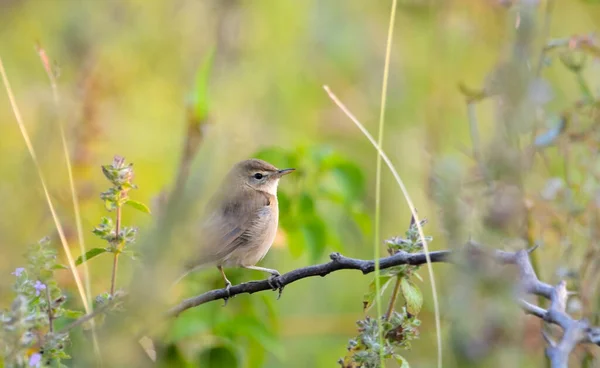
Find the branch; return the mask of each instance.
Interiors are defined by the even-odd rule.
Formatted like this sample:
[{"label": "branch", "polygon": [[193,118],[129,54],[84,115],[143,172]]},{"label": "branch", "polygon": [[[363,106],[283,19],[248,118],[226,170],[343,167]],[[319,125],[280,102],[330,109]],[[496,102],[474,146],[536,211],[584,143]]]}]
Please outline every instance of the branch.
[{"label": "branch", "polygon": [[90,313],[85,315],[74,321],[60,330],[59,333],[66,333],[72,329],[77,327],[92,319],[106,311],[110,305],[110,303],[107,303],[96,309],[95,309]]},{"label": "branch", "polygon": [[128,294],[121,290],[117,290],[113,296],[103,304],[99,306],[91,312],[79,318],[61,329],[58,333],[60,334],[69,332],[70,330],[79,326],[101,314],[108,311],[110,307],[111,309],[117,302],[121,302]]},{"label": "branch", "polygon": [[[521,294],[538,295],[550,300],[550,308],[547,310],[529,303],[522,299],[517,301],[523,310],[527,313],[542,319],[546,322],[560,326],[564,330],[562,338],[556,344],[547,336],[549,344],[546,352],[554,368],[568,367],[568,357],[576,345],[580,343],[591,343],[600,346],[600,327],[592,327],[586,319],[575,320],[566,313],[566,305],[568,294],[565,280],[555,286],[539,281],[528,256],[535,248],[513,252],[497,250],[488,251],[482,246],[473,242],[469,242],[463,251],[469,256],[480,256],[489,257],[498,263],[515,265],[519,272],[519,283]],[[338,253],[332,253],[330,262],[323,264],[304,267],[289,272],[278,277],[277,284],[282,287],[304,278],[319,276],[323,277],[338,270],[358,270],[365,274],[373,272],[376,264],[373,260],[363,260],[344,257]],[[209,302],[234,296],[239,294],[273,290],[270,280],[262,280],[243,283],[231,287],[228,292],[225,288],[212,290],[192,298],[186,299],[168,311],[167,316],[175,317],[186,310]],[[391,256],[380,259],[380,268],[385,269],[401,265],[411,265],[418,266],[426,263],[426,257],[424,253],[412,253],[400,252]],[[428,253],[432,263],[453,263],[452,254],[460,252],[447,250]]]},{"label": "branch", "polygon": [[[330,255],[331,261],[324,264],[309,266],[297,269],[284,274],[278,277],[277,284],[282,287],[301,279],[316,276],[324,277],[330,273],[340,270],[358,270],[365,274],[373,272],[375,267],[375,262],[372,260],[363,260],[344,257],[338,253],[333,253]],[[173,316],[177,316],[181,313],[186,310],[214,300],[225,299],[239,294],[248,293],[252,294],[260,291],[273,290],[272,283],[268,280],[263,280],[243,283],[231,287],[228,292],[225,288],[213,290],[202,294],[195,297],[184,300],[179,304],[168,311],[166,315]],[[421,265],[426,263],[426,258],[424,253],[416,253],[410,254],[405,252],[401,252],[394,255],[380,259],[380,269],[385,269],[400,265]],[[451,253],[450,251],[438,251],[429,253],[432,262],[447,262]]]}]

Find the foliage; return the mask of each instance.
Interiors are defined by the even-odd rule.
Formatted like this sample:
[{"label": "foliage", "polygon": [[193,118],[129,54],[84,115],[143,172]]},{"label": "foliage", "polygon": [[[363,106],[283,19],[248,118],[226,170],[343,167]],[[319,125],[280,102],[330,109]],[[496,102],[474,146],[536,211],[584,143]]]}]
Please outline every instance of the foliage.
[{"label": "foliage", "polygon": [[[597,40],[588,35],[575,35],[570,37],[546,40],[538,55],[528,50],[523,54],[516,52],[491,72],[480,94],[467,89],[462,91],[470,111],[469,123],[477,128],[475,106],[488,99],[497,102],[498,118],[493,122],[496,133],[482,143],[476,129],[471,131],[474,148],[472,158],[474,164],[466,175],[451,169],[447,162],[441,163],[434,174],[432,191],[441,211],[448,243],[464,242],[465,233],[484,239],[495,247],[501,246],[513,249],[542,246],[540,251],[530,256],[536,273],[551,273],[560,279],[569,281],[569,290],[578,295],[570,298],[566,311],[598,321],[597,266],[599,256],[597,249],[599,170],[597,163],[599,135],[598,104],[598,87],[589,76],[600,53]],[[477,265],[466,269],[453,280],[453,295],[485,295],[476,302],[463,300],[447,309],[448,318],[453,319],[450,335],[460,336],[452,346],[459,365],[477,365],[489,358],[497,347],[512,344],[508,335],[514,339],[524,332],[518,324],[506,323],[515,317],[508,312],[499,310],[512,291],[512,281],[492,268]],[[525,28],[517,29],[517,38],[530,36]],[[477,225],[462,220],[467,213],[475,214],[472,218]],[[530,14],[525,14],[526,27],[534,24]],[[536,60],[537,69],[528,68],[529,60]],[[550,79],[553,72],[558,72],[562,79]],[[461,183],[470,185],[449,187],[447,183]],[[592,356],[586,353],[585,361],[592,362]],[[463,259],[464,265],[473,265],[471,260]],[[504,81],[498,76],[514,75]],[[563,97],[552,101],[555,96]],[[543,335],[549,341],[553,338]]]},{"label": "foliage", "polygon": [[[211,113],[225,139],[213,134],[215,146],[235,145],[239,150],[206,150],[209,156],[252,149],[257,141],[289,147],[308,141],[312,144],[261,156],[280,167],[297,167],[300,180],[280,185],[281,226],[294,261],[276,258],[291,268],[321,261],[328,249],[343,250],[357,257],[366,257],[365,244],[370,232],[368,182],[373,171],[364,157],[374,158],[359,137],[346,131],[341,114],[333,110],[318,86],[326,83],[335,87],[358,115],[373,118],[381,75],[380,64],[388,4],[285,2],[271,3],[228,1],[209,6],[197,1],[161,2],[143,8],[135,1],[43,5],[28,1],[8,2],[2,15],[2,56],[9,74],[16,73],[15,90],[26,120],[40,116],[31,144],[40,147],[41,164],[48,174],[51,195],[63,199],[52,124],[47,124],[49,97],[40,91],[38,67],[27,44],[41,36],[60,64],[59,90],[66,93],[64,116],[74,123],[70,143],[85,223],[96,223],[101,216],[87,201],[94,192],[98,154],[123,144],[145,174],[140,196],[152,195],[155,188],[171,185],[170,171],[179,151],[173,147],[180,138],[177,116],[187,113],[196,126]],[[451,247],[482,234],[492,244],[506,247],[542,245],[536,261],[542,275],[569,279],[569,289],[576,292],[568,306],[598,325],[599,202],[598,131],[598,45],[594,36],[578,35],[546,41],[539,59],[534,46],[549,34],[578,32],[597,27],[598,7],[588,6],[592,1],[501,1],[441,3],[419,0],[398,2],[403,36],[393,47],[385,146],[418,201],[429,190],[442,209],[432,217],[433,227]],[[330,288],[329,279],[306,293],[290,293],[276,307],[269,296],[238,297],[225,308],[209,304],[176,320],[166,352],[177,364],[187,360],[188,366],[330,366],[345,339],[338,331],[317,328],[308,335],[286,327],[284,339],[277,335],[279,320],[295,319],[299,312],[290,305],[299,305],[310,324],[322,314],[346,313],[349,304],[361,299],[354,284],[344,278]],[[484,328],[492,321],[501,328],[475,331],[472,341],[464,331],[448,334],[444,366],[476,364],[461,361],[457,346],[463,346],[469,360],[474,350],[494,365],[484,345],[502,352],[499,359],[523,366],[544,354],[537,339],[524,339],[518,346],[506,341],[506,327],[493,305],[505,307],[489,295],[499,294],[494,270],[473,268],[442,297],[451,299],[445,318],[451,319],[452,306],[474,320],[468,305],[478,305]],[[0,198],[8,215],[0,224],[0,236],[8,264],[26,238],[43,224],[46,215],[29,179],[16,186],[10,180],[0,185]],[[526,101],[518,106],[511,94],[489,88],[463,89],[469,112],[479,102],[481,145],[474,145],[472,157],[456,155],[457,147],[469,146],[465,109],[452,87],[457,80],[479,80],[500,49],[518,54],[523,68],[506,69],[499,79]],[[110,214],[102,217],[94,232],[104,243],[79,256],[78,265],[104,253],[126,251],[134,257],[136,228],[118,229],[115,212],[126,207],[149,213],[145,205],[131,200],[115,206],[122,194],[108,190],[104,194]],[[416,269],[400,267],[382,273],[380,281],[388,294],[397,288],[403,305],[399,315],[418,315],[427,326],[430,315],[423,310]],[[0,148],[4,178],[27,176],[31,166],[18,163],[22,148],[7,124]],[[37,280],[26,266],[28,296],[16,296],[3,315],[23,322],[23,331],[35,328],[12,311],[35,309],[32,299],[56,278]],[[397,227],[403,199],[384,182],[383,230]],[[516,163],[522,175],[510,182],[523,191],[512,197],[502,193],[506,185],[501,169]],[[429,365],[429,344],[414,344],[415,351],[405,353],[413,365]],[[407,249],[407,236],[386,242],[391,251],[419,251]],[[424,179],[430,166],[437,168],[448,162],[446,176]],[[179,100],[191,83],[195,87],[186,112]],[[376,292],[372,282],[363,301],[368,313]],[[106,270],[94,266],[94,285],[105,282]],[[340,165],[333,171],[321,156],[330,151]],[[504,225],[513,219],[524,225],[507,236]],[[500,51],[499,70],[515,61],[510,56]],[[115,297],[106,291],[96,298],[96,308]],[[337,144],[350,150],[347,158],[327,147]],[[355,338],[367,358],[375,347]],[[485,140],[508,135],[508,140],[486,147]],[[372,329],[373,318],[363,327],[372,337],[384,332]],[[187,285],[196,292],[222,284]],[[593,365],[596,358],[586,350],[583,364]],[[67,219],[69,214],[59,200],[58,215]],[[57,325],[80,312],[64,312]],[[14,295],[6,292],[2,302],[9,306]],[[498,125],[488,117],[496,105]],[[436,158],[449,152],[451,157],[442,164]],[[242,281],[241,272],[233,271],[232,280]],[[500,152],[523,153],[500,159]],[[8,121],[7,109],[0,108],[0,116]],[[473,283],[481,278],[485,281],[479,290]],[[466,176],[464,160],[473,164]],[[285,364],[277,359],[285,347]],[[533,12],[537,22],[526,23]],[[74,231],[66,225],[67,237]]]},{"label": "foliage", "polygon": [[[410,349],[410,341],[418,337],[418,328],[421,322],[417,317],[423,305],[423,299],[421,291],[411,280],[412,276],[421,279],[417,272],[420,266],[401,265],[382,270],[380,278],[381,284],[380,293],[383,294],[389,285],[394,281],[396,285],[389,302],[389,307],[386,315],[382,316],[381,331],[383,338],[383,347],[379,342],[379,329],[377,320],[368,316],[363,320],[357,322],[359,335],[348,343],[348,353],[345,358],[339,361],[343,368],[376,368],[381,367],[380,355],[387,359],[394,359],[404,367],[408,367],[408,361],[399,354],[397,349]],[[413,219],[404,237],[394,237],[386,241],[389,254],[392,255],[400,252],[413,253],[422,251],[423,244],[418,232],[418,228]],[[369,292],[363,297],[363,310],[368,311],[376,299],[375,279],[370,283]],[[400,312],[394,310],[398,292],[403,296],[404,304]],[[423,226],[428,222],[425,218],[419,225]],[[429,236],[425,236],[428,243],[434,239]]]},{"label": "foliage", "polygon": [[339,363],[344,368],[377,368],[381,367],[380,360],[381,349],[385,359],[393,359],[400,363],[404,367],[408,367],[408,363],[397,351],[398,348],[409,349],[411,340],[417,338],[420,321],[416,316],[412,315],[403,307],[401,313],[394,311],[389,319],[384,320],[382,324],[384,340],[384,344],[382,347],[378,341],[379,332],[377,320],[369,317],[357,322],[359,335],[354,339],[350,340],[348,346],[348,354],[345,359],[340,359]]},{"label": "foliage", "polygon": [[120,217],[121,217],[120,211],[124,205],[128,205],[137,210],[145,213],[150,214],[149,208],[143,203],[130,199],[128,195],[129,191],[138,187],[132,183],[134,175],[133,168],[133,164],[126,165],[123,157],[119,156],[115,156],[111,165],[102,165],[102,171],[104,175],[114,186],[101,193],[100,197],[104,202],[105,206],[108,211],[117,210],[116,220],[115,222],[110,218],[106,217],[102,217],[100,224],[94,228],[92,233],[108,243],[107,248],[95,248],[91,249],[77,259],[75,264],[79,265],[94,257],[106,252],[116,254],[125,254],[134,259],[138,258],[139,253],[131,249],[131,245],[135,242],[138,229],[134,227],[122,226]]},{"label": "foliage", "polygon": [[55,320],[78,318],[82,313],[65,308],[66,297],[58,286],[54,277],[55,270],[63,268],[56,260],[56,252],[50,245],[49,238],[44,238],[38,242],[28,247],[26,255],[27,265],[23,268],[18,268],[12,273],[16,279],[12,290],[16,295],[9,309],[0,313],[0,350],[6,367],[44,366],[63,367],[62,360],[70,358],[66,351],[69,341],[69,334],[55,330]]},{"label": "foliage", "polygon": [[[16,278],[13,289],[16,294],[10,309],[0,314],[1,329],[0,344],[4,365],[8,367],[41,366],[64,367],[62,360],[71,358],[66,350],[70,339],[69,329],[55,331],[55,322],[67,319],[83,318],[83,313],[65,308],[66,297],[59,288],[54,274],[56,270],[67,268],[56,261],[57,255],[48,238],[44,238],[37,243],[30,246],[26,254],[27,266],[18,268],[12,273]],[[122,206],[129,203],[135,208],[143,212],[149,213],[147,207],[141,203],[130,200],[127,194],[129,190],[136,187],[131,182],[133,175],[132,165],[125,165],[123,157],[115,156],[113,164],[102,166],[103,173],[114,186],[101,194],[101,198],[109,212],[116,209],[118,213]],[[102,253],[109,252],[116,255],[123,253],[134,256],[135,252],[127,247],[134,242],[138,230],[133,227],[120,227],[109,218],[103,217],[99,226],[94,229],[93,233],[108,243],[108,247],[91,249],[77,259],[76,264],[78,265]],[[112,290],[96,297],[95,308],[106,312],[122,310],[122,293],[116,293]],[[120,213],[116,221],[120,223]]]},{"label": "foliage", "polygon": [[353,226],[356,234],[363,238],[369,235],[370,227],[370,220],[363,203],[366,191],[365,179],[360,167],[349,159],[334,151],[331,147],[324,145],[315,145],[311,146],[299,146],[292,149],[285,149],[273,147],[263,149],[254,156],[283,167],[300,168],[296,174],[296,187],[282,186],[277,190],[281,215],[280,226],[287,234],[287,239],[290,252],[296,258],[308,252],[310,262],[315,263],[321,258],[327,247],[338,250],[342,249],[345,243],[356,242],[356,238],[337,231],[337,227]]}]

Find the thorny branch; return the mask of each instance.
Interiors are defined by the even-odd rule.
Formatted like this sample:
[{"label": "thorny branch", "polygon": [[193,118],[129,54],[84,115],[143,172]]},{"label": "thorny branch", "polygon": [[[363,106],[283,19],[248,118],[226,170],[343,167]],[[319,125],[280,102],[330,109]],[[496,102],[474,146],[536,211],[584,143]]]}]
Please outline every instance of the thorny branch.
[{"label": "thorny branch", "polygon": [[[566,282],[562,281],[554,286],[540,281],[534,271],[529,258],[529,253],[535,249],[508,252],[499,250],[488,251],[480,245],[470,241],[462,251],[437,251],[428,253],[433,263],[443,262],[452,263],[452,258],[460,252],[466,252],[470,255],[476,255],[487,256],[501,264],[517,266],[519,274],[519,283],[520,299],[528,294],[542,296],[550,301],[550,306],[547,310],[529,303],[522,299],[517,300],[519,304],[526,313],[542,319],[546,322],[560,326],[564,331],[561,339],[557,342],[546,336],[549,345],[546,352],[554,368],[567,367],[569,355],[576,345],[580,343],[589,343],[600,345],[600,327],[591,327],[586,319],[575,320],[566,313],[566,304],[568,296]],[[278,277],[277,284],[282,287],[304,278],[319,276],[323,277],[338,270],[358,270],[365,274],[373,272],[375,265],[374,260],[363,260],[344,257],[338,253],[332,253],[328,263],[304,267],[289,272]],[[268,280],[262,280],[239,284],[230,288],[229,292],[225,289],[215,289],[183,301],[168,311],[166,315],[175,317],[186,310],[213,301],[226,298],[245,293],[253,293],[272,289],[273,282]],[[400,265],[421,265],[426,263],[425,253],[412,253],[400,252],[391,256],[380,259],[380,268],[385,269]]]},{"label": "thorny branch", "polygon": [[[358,270],[365,274],[373,272],[375,268],[375,262],[372,260],[362,260],[344,257],[338,253],[333,253],[330,255],[331,261],[324,264],[309,266],[297,269],[284,274],[278,277],[276,284],[283,287],[298,280],[303,279],[308,277],[319,276],[323,277],[332,272],[345,269],[350,270]],[[248,293],[252,294],[256,292],[268,290],[273,290],[273,282],[269,280],[262,280],[243,283],[231,287],[228,292],[226,288],[213,290],[183,301],[181,303],[169,310],[168,315],[175,316],[186,310],[214,300],[225,299],[239,294]],[[414,265],[426,264],[425,253],[412,253],[400,252],[391,256],[380,259],[380,268],[385,269],[402,264]],[[440,262],[447,261],[451,253],[450,251],[438,251],[429,253],[432,262]]]},{"label": "thorny branch", "polygon": [[[548,344],[546,351],[553,368],[567,368],[570,353],[580,343],[590,343],[600,346],[600,327],[591,326],[586,319],[577,320],[565,313],[568,295],[565,280],[553,286],[539,280],[532,267],[529,255],[535,248],[513,252],[497,250],[489,250],[474,242],[468,242],[463,250],[452,251],[448,250],[429,252],[431,263],[454,263],[454,257],[463,253],[470,257],[487,257],[500,264],[517,266],[519,274],[519,294],[517,302],[524,312],[537,317],[548,323],[560,326],[564,333],[557,343],[543,331],[542,333]],[[364,260],[345,257],[337,253],[331,253],[331,262],[309,266],[293,270],[278,277],[275,284],[281,288],[298,280],[315,276],[323,277],[333,272],[341,270],[358,270],[367,275],[375,270],[374,260]],[[243,283],[233,286],[229,289],[215,289],[185,300],[172,308],[165,314],[169,317],[177,317],[180,313],[197,306],[216,300],[229,298],[239,294],[273,290],[273,280],[263,280]],[[422,265],[426,263],[425,253],[409,253],[401,251],[391,256],[380,259],[380,268],[385,269],[401,265]],[[105,311],[108,304],[83,317],[60,331],[67,331],[82,324]],[[546,310],[522,299],[528,295],[538,295],[550,301],[550,307]]]}]

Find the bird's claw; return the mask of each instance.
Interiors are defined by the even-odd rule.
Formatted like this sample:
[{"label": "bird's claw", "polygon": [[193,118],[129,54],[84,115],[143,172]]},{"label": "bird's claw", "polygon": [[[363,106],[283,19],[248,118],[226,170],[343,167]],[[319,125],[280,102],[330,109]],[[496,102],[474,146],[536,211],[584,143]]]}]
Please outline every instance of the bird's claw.
[{"label": "bird's claw", "polygon": [[225,303],[221,306],[225,307],[227,304],[229,299],[232,298],[230,290],[232,285],[230,282],[227,282],[225,287],[227,294],[227,296],[223,298],[224,302]]},{"label": "bird's claw", "polygon": [[281,274],[273,274],[269,277],[268,281],[269,285],[272,289],[273,290],[278,290],[278,295],[277,299],[279,300],[281,296],[284,286],[285,286],[281,280],[280,275]]}]

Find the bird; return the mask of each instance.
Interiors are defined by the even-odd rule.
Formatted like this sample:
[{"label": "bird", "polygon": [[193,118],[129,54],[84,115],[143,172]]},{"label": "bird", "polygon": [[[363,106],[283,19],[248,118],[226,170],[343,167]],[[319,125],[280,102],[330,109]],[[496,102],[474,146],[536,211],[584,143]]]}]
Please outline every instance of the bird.
[{"label": "bird", "polygon": [[[224,267],[238,267],[266,272],[270,274],[269,281],[272,281],[281,274],[275,269],[255,266],[265,257],[271,246],[277,233],[279,213],[277,195],[279,180],[284,176],[296,170],[294,168],[280,169],[265,161],[253,158],[236,163],[226,176],[214,196],[209,200],[205,209],[206,215],[200,227],[200,238],[197,256],[185,264],[186,272],[178,280],[193,271],[211,265],[216,266],[223,278],[228,292],[232,285],[224,272]],[[281,291],[281,287],[274,283],[272,287]]]}]

